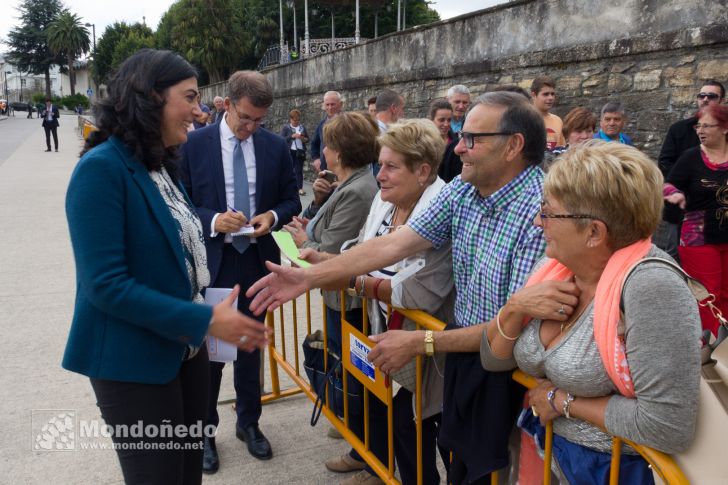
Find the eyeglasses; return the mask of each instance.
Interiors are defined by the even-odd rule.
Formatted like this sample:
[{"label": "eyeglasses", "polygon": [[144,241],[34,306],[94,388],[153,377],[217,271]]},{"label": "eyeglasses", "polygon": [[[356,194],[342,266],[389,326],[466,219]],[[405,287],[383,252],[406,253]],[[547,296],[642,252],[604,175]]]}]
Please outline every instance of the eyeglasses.
[{"label": "eyeglasses", "polygon": [[541,212],[539,213],[539,217],[544,220],[549,219],[585,219],[602,220],[594,216],[583,214],[551,214],[544,212],[544,208],[548,203],[545,201],[541,201]]},{"label": "eyeglasses", "polygon": [[236,109],[232,109],[235,113],[240,123],[248,127],[253,126],[258,127],[265,123],[266,121],[265,117],[257,119],[252,119],[247,115],[239,113]]},{"label": "eyeglasses", "polygon": [[478,133],[472,133],[461,131],[457,132],[458,141],[464,140],[466,148],[471,149],[473,148],[475,143],[475,139],[479,137],[506,136],[514,134],[511,132],[500,132]]},{"label": "eyeglasses", "polygon": [[708,98],[706,99],[713,101],[713,100],[717,100],[721,97],[716,93],[704,93],[702,92],[697,95],[697,99],[698,99],[702,100]]},{"label": "eyeglasses", "polygon": [[701,129],[706,129],[713,128],[719,126],[718,124],[701,124],[699,123],[695,125],[694,126],[695,131],[699,131]]}]

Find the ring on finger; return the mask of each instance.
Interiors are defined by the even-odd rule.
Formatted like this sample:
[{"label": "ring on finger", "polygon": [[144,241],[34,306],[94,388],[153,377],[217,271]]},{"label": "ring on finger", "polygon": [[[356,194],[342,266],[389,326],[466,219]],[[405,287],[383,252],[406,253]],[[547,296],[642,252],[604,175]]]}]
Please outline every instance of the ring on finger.
[{"label": "ring on finger", "polygon": [[248,336],[247,336],[243,335],[245,336],[240,337],[239,342],[241,345],[246,343],[248,339]]},{"label": "ring on finger", "polygon": [[560,315],[564,315],[566,314],[565,309],[563,303],[557,311]]}]

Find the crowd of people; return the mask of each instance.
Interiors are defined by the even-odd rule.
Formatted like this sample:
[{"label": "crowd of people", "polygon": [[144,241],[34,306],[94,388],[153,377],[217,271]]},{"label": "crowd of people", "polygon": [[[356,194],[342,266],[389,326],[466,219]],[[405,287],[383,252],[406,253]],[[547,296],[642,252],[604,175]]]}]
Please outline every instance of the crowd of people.
[{"label": "crowd of people", "polygon": [[[516,459],[509,446],[516,421],[524,433],[537,436],[553,420],[556,473],[562,483],[603,483],[599,463],[609,463],[612,434],[670,453],[688,448],[696,427],[701,337],[719,327],[712,313],[700,311],[682,275],[664,261],[679,259],[684,269],[715,294],[717,307],[727,310],[728,232],[722,225],[728,213],[728,108],[722,83],[707,79],[697,94],[698,113],[668,130],[658,164],[634,147],[625,130],[628,110],[611,100],[596,115],[584,107],[574,108],[562,119],[553,113],[558,85],[546,75],[535,79],[530,91],[507,85],[471,98],[468,86],[454,85],[444,98],[433,100],[425,119],[404,119],[407,96],[389,88],[379,91],[361,111],[346,112],[342,95],[332,90],[323,95],[324,116],[310,135],[297,108],[277,135],[262,126],[275,97],[270,83],[259,72],[239,71],[230,76],[225,97],[215,98],[213,111],[201,105],[195,71],[182,57],[166,51],[142,50],[124,62],[94,110],[99,130],[90,137],[69,184],[66,207],[77,270],[76,306],[63,367],[88,376],[104,420],[112,426],[133,424],[212,425],[211,433],[163,437],[111,436],[127,448],[118,454],[126,483],[201,483],[202,472],[215,473],[221,465],[214,436],[221,431],[216,407],[224,363],[208,362],[207,335],[235,344],[236,435],[256,459],[271,459],[274,450],[260,428],[260,351],[268,340],[263,314],[313,288],[323,288],[331,366],[342,354],[341,316],[361,330],[363,299],[368,311],[370,338],[376,344],[367,357],[401,386],[394,399],[394,456],[403,484],[417,483],[417,451],[413,407],[413,357],[425,355],[423,378],[423,484],[441,483],[435,456],[442,455],[449,483],[490,483],[490,475]],[[356,472],[341,483],[383,483],[354,448],[342,456],[329,457],[324,466],[335,472]],[[372,452],[385,463],[387,454],[386,407],[371,396],[368,434]],[[310,268],[283,267],[271,231],[288,231]],[[622,483],[650,483],[652,475],[644,459],[625,446],[621,471]],[[448,324],[445,332],[422,331],[389,306],[425,310]],[[352,382],[349,421],[352,432],[364,439],[363,396]],[[312,203],[303,210],[300,200],[308,147],[315,174]],[[510,377],[516,367],[540,380],[527,394]],[[232,288],[231,294],[212,307],[203,303],[206,288]],[[181,446],[150,451],[133,444],[171,440]]]}]

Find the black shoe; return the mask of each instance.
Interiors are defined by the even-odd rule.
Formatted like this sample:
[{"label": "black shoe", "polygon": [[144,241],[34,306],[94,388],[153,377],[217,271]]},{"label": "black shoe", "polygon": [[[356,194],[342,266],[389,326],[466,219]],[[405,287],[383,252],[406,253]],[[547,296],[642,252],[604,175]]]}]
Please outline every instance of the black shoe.
[{"label": "black shoe", "polygon": [[263,460],[267,460],[272,458],[272,450],[269,442],[265,436],[263,435],[258,426],[254,424],[244,428],[236,427],[236,437],[242,441],[246,442],[249,453],[256,458]]},{"label": "black shoe", "polygon": [[45,149],[45,152],[51,152],[51,150],[49,147],[46,151]]},{"label": "black shoe", "polygon": [[206,437],[204,440],[204,445],[203,464],[202,469],[204,474],[213,474],[217,472],[219,468],[219,460],[216,448],[215,439]]},{"label": "black shoe", "polygon": [[58,152],[59,151],[57,147],[55,150],[55,152]]}]

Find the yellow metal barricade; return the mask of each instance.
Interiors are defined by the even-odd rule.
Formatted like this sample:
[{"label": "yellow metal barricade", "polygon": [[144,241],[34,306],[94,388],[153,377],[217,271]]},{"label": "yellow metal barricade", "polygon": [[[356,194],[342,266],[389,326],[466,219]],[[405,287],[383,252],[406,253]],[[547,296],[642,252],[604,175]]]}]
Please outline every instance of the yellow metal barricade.
[{"label": "yellow metal barricade", "polygon": [[98,128],[88,121],[84,121],[83,126],[82,136],[84,140],[87,140],[89,135],[94,131],[98,131]]},{"label": "yellow metal barricade", "polygon": [[[363,312],[363,331],[358,330],[346,320],[342,311],[342,346],[344,417],[340,419],[332,409],[327,387],[322,412],[342,436],[362,457],[386,484],[400,484],[394,475],[392,389],[387,377],[367,362],[363,362],[367,353],[374,345],[368,337],[368,322],[366,304],[364,299]],[[294,300],[290,304],[292,317],[292,343],[293,362],[288,360],[291,353],[286,342],[286,320],[283,308],[278,311],[279,323],[277,332],[274,312],[267,313],[266,324],[272,333],[268,348],[272,392],[262,397],[262,403],[266,403],[302,392],[315,402],[317,397],[316,392],[310,385],[305,375],[300,375],[298,321],[299,311]],[[616,485],[618,481],[621,445],[625,443],[637,451],[650,465],[657,476],[669,485],[688,485],[689,482],[672,458],[666,454],[619,437],[614,437],[612,465],[610,473],[610,485]],[[382,463],[370,449],[369,436],[369,398],[370,394],[387,405],[388,451],[387,464]],[[364,437],[363,441],[349,429],[348,378],[349,374],[364,386]],[[419,354],[416,358],[416,388],[415,397],[417,452],[417,484],[422,484],[422,392],[421,388],[423,357]],[[417,329],[444,330],[445,324],[427,313],[417,310],[397,309],[397,311],[416,324]],[[552,423],[547,423],[546,430],[543,484],[550,485],[553,433]],[[536,379],[516,369],[513,373],[513,379],[528,388],[536,387]],[[311,292],[305,294],[306,309],[305,314],[307,335],[312,333]],[[281,390],[278,369],[279,365],[288,375],[296,386]],[[326,313],[324,308],[321,321],[324,335],[324,355],[328,355],[326,328]],[[498,484],[498,471],[491,474],[491,483]],[[345,301],[343,291],[341,301]]]}]

